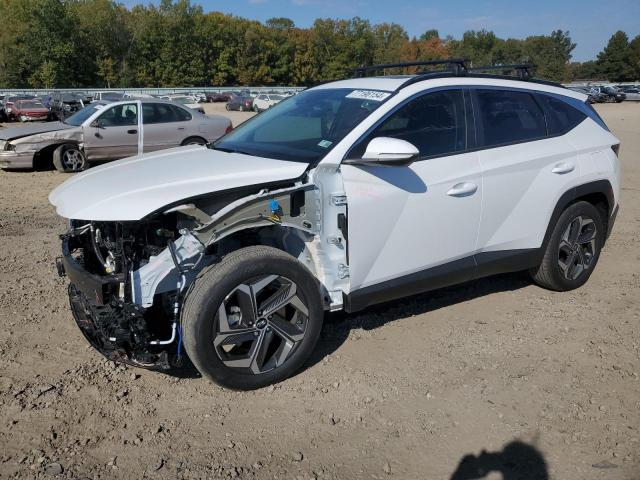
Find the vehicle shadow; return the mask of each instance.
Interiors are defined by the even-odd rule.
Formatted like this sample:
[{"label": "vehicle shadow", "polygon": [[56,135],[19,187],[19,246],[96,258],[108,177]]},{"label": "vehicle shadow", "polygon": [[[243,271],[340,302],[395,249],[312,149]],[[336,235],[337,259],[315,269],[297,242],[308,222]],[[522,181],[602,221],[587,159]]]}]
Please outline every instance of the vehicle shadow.
[{"label": "vehicle shadow", "polygon": [[356,329],[373,330],[389,323],[409,317],[435,311],[452,305],[499,292],[512,291],[531,285],[531,280],[525,272],[518,272],[493,276],[471,281],[463,284],[447,287],[370,307],[360,312],[349,314],[342,312],[326,314],[322,331],[314,352],[303,369],[310,368],[339,349],[349,336],[350,331]]},{"label": "vehicle shadow", "polygon": [[546,462],[541,452],[532,446],[520,441],[514,441],[507,444],[500,452],[487,452],[483,450],[478,456],[471,454],[465,455],[460,461],[450,480],[467,480],[482,479],[494,472],[500,473],[503,480],[549,480],[549,475]]}]

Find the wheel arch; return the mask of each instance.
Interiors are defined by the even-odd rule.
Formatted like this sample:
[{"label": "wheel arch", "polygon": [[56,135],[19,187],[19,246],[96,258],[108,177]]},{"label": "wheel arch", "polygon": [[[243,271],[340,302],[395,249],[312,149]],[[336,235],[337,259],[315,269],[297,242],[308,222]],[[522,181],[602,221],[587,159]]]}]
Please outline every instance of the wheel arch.
[{"label": "wheel arch", "polygon": [[247,226],[209,244],[207,248],[207,253],[223,257],[241,248],[252,246],[270,246],[290,255],[294,258],[316,278],[322,290],[323,300],[326,306],[331,301],[325,281],[325,267],[322,260],[322,253],[314,244],[318,241],[315,236],[304,230],[288,225],[269,225],[267,226]]},{"label": "wheel arch", "polygon": [[615,206],[615,199],[611,182],[605,179],[590,182],[573,187],[562,194],[556,204],[550,217],[541,248],[542,253],[545,250],[555,225],[563,211],[571,205],[580,201],[585,201],[594,205],[602,214],[602,219],[605,226],[605,232],[608,232],[608,224]]},{"label": "wheel arch", "polygon": [[55,150],[62,145],[71,144],[75,145],[84,152],[82,144],[76,140],[60,139],[61,140],[49,143],[37,151],[34,155],[33,168],[37,170],[55,169],[53,162],[53,155]]}]

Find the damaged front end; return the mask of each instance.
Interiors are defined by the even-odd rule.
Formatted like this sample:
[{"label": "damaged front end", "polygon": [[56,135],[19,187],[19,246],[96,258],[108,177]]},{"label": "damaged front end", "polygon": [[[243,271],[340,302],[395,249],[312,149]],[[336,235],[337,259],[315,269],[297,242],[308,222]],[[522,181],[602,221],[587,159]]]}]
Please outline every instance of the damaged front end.
[{"label": "damaged front end", "polygon": [[241,247],[256,244],[271,245],[286,251],[302,261],[313,272],[320,273],[325,255],[319,239],[320,223],[317,188],[312,185],[295,184],[271,191],[264,189],[254,193],[242,192],[197,200],[192,203],[172,206],[141,221],[71,221],[69,230],[61,236],[63,255],[58,261],[58,272],[70,279],[69,296],[74,318],[85,336],[94,347],[111,360],[147,368],[166,370],[181,364],[182,355],[180,317],[181,304],[189,288],[203,268],[216,262],[227,253]]},{"label": "damaged front end", "polygon": [[69,231],[62,236],[62,256],[58,261],[58,272],[70,278],[69,297],[73,316],[88,341],[110,360],[147,368],[166,370],[181,363],[180,336],[178,321],[180,298],[191,272],[204,255],[204,246],[185,230],[180,234],[175,215],[167,215],[148,222],[84,222],[72,221]]}]

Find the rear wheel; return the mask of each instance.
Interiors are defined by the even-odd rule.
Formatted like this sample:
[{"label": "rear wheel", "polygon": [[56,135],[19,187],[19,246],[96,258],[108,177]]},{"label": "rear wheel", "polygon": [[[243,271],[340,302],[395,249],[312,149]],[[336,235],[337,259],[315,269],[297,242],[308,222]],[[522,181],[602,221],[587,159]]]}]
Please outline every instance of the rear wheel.
[{"label": "rear wheel", "polygon": [[227,103],[225,106],[226,110],[229,111],[231,110],[230,105]]},{"label": "rear wheel", "polygon": [[545,251],[541,265],[531,271],[532,278],[539,285],[552,290],[561,291],[568,291],[582,286],[589,278],[597,263],[604,240],[604,225],[600,213],[596,207],[588,202],[580,201],[568,207],[561,215],[556,224]]},{"label": "rear wheel", "polygon": [[181,145],[183,146],[190,145],[205,145],[208,143],[207,142],[204,138],[195,136],[193,137],[189,137],[183,141]]},{"label": "rear wheel", "polygon": [[61,172],[76,172],[84,170],[87,165],[86,156],[78,146],[74,144],[64,144],[57,148],[56,149],[53,154],[53,163],[56,169]]},{"label": "rear wheel", "polygon": [[196,281],[186,297],[182,317],[185,347],[193,363],[204,376],[225,387],[241,390],[255,389],[286,379],[300,369],[313,350],[321,329],[324,313],[318,284],[314,276],[293,257],[277,249],[263,246],[254,246],[241,249],[228,255],[219,263],[204,271]]}]

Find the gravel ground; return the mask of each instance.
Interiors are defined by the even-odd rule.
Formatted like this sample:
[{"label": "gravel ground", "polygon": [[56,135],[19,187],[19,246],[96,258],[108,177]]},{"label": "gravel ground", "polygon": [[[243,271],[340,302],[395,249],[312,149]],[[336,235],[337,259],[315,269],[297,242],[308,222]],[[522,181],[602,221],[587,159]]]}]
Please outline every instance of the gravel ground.
[{"label": "gravel ground", "polygon": [[[260,479],[490,479],[640,480],[640,105],[627,103],[597,107],[622,143],[623,185],[621,210],[615,229],[587,286],[570,293],[553,293],[534,286],[522,275],[498,276],[372,308],[355,315],[328,315],[316,355],[303,372],[277,386],[249,393],[228,392],[192,374],[180,378],[112,364],[88,347],[72,320],[66,300],[66,282],[57,277],[53,263],[60,250],[57,236],[66,227],[47,202],[48,191],[69,177],[55,172],[0,172],[0,478],[135,478],[174,479],[237,478]],[[250,114],[232,113],[236,123]],[[221,105],[207,105],[212,113]]]}]

